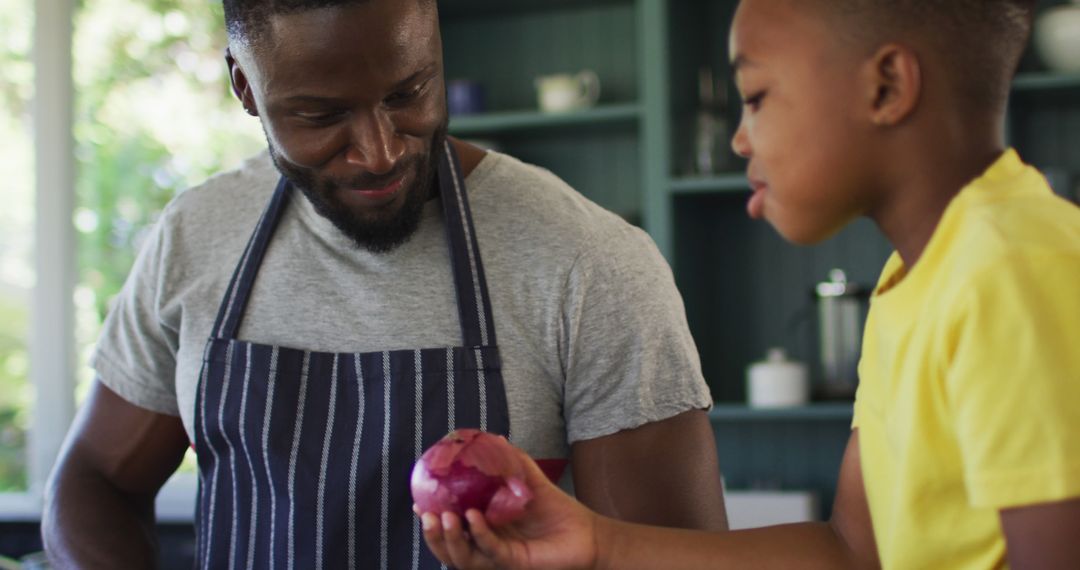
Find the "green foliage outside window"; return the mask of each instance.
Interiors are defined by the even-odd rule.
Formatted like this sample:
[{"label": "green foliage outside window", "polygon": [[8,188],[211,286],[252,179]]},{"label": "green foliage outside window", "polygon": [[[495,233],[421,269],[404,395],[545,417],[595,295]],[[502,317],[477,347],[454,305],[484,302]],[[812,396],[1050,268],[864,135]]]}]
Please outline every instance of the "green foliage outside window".
[{"label": "green foliage outside window", "polygon": [[[75,91],[76,211],[73,221],[77,230],[78,287],[75,296],[79,375],[82,390],[93,375],[86,363],[110,303],[123,284],[144,234],[168,201],[178,193],[266,146],[256,119],[246,116],[232,96],[223,59],[225,40],[220,3],[201,0],[84,0],[77,9],[73,46]],[[0,141],[6,141],[0,156],[0,176],[6,177],[5,202],[16,210],[0,213],[0,222],[14,216],[32,222],[32,154],[15,149],[29,146],[33,72],[29,59],[32,0],[0,0],[0,126]],[[0,492],[26,489],[24,447],[31,401],[27,377],[26,337],[31,280],[20,288],[0,288]],[[9,235],[0,230],[0,287],[7,286],[4,269],[12,262],[32,267],[28,252],[12,247]],[[22,35],[7,32],[26,29]]]},{"label": "green foliage outside window", "polygon": [[174,195],[260,148],[263,143],[256,121],[244,114],[232,98],[222,54],[226,43],[220,4],[196,0],[159,0],[148,3],[129,0],[91,0],[84,5],[76,23],[76,137],[79,174],[77,188],[79,209],[75,221],[80,232],[79,263],[81,282],[93,292],[95,315],[100,319],[125,278],[146,228]]},{"label": "green foliage outside window", "polygon": [[25,460],[23,454],[26,442],[25,424],[27,426],[26,392],[23,381],[27,370],[27,359],[22,332],[26,330],[26,308],[5,298],[0,298],[0,492],[19,490],[25,488],[26,482]]},{"label": "green foliage outside window", "polygon": [[31,40],[31,0],[0,0],[0,131],[0,181],[3,185],[3,203],[0,207],[0,492],[23,490],[26,485],[26,462],[24,453],[31,392],[25,381],[28,370],[26,339],[28,334],[28,307],[33,279],[31,258],[32,252],[33,217],[32,140],[30,129],[30,99],[34,72],[29,59]]}]

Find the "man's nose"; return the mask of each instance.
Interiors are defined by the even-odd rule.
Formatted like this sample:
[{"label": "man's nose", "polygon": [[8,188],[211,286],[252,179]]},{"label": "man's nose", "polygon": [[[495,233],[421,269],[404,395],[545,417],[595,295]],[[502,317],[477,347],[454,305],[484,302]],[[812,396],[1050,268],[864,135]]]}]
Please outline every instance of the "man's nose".
[{"label": "man's nose", "polygon": [[745,121],[741,119],[738,128],[734,134],[731,143],[732,148],[735,154],[746,159],[750,158],[751,152],[751,147],[747,135]]},{"label": "man's nose", "polygon": [[357,166],[370,173],[377,175],[389,173],[406,152],[405,142],[398,134],[396,128],[388,115],[377,110],[368,113],[358,114],[353,119],[350,125],[350,143],[346,151],[345,158],[349,164]]}]

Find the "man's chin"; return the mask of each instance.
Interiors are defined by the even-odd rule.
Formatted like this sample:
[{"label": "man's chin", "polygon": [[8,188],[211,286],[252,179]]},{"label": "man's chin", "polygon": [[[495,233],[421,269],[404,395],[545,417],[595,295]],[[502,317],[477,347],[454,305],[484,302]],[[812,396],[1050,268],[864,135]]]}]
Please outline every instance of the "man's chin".
[{"label": "man's chin", "polygon": [[376,253],[388,253],[407,242],[419,227],[423,209],[423,201],[406,196],[400,204],[389,204],[375,209],[368,207],[361,212],[340,201],[327,202],[320,196],[314,196],[306,189],[301,189],[319,214],[326,218],[340,231],[360,248]]},{"label": "man's chin", "polygon": [[445,125],[434,136],[429,153],[402,165],[401,171],[407,173],[401,187],[389,200],[366,199],[360,194],[350,196],[338,190],[336,182],[328,179],[320,179],[316,171],[293,164],[280,155],[268,136],[271,157],[278,170],[298,189],[303,193],[319,214],[327,219],[360,248],[377,253],[387,253],[406,243],[418,229],[426,201],[435,195],[437,187],[436,162],[440,146],[445,138]]}]

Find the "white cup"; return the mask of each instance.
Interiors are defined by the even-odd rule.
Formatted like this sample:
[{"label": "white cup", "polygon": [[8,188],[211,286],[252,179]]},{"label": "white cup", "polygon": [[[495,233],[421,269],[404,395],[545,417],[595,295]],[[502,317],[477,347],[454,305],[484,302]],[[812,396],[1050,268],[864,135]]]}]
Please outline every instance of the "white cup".
[{"label": "white cup", "polygon": [[596,73],[590,70],[584,70],[576,74],[559,74],[537,77],[535,81],[540,109],[545,112],[562,112],[582,109],[590,107],[597,103],[600,93],[600,82]]}]

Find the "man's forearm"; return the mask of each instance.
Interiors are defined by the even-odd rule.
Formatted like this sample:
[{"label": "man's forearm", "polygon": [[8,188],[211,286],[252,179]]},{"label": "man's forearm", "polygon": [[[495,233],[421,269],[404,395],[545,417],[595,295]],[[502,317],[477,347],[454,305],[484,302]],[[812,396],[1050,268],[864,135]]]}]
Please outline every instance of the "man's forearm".
[{"label": "man's forearm", "polygon": [[56,568],[121,568],[130,569],[153,568],[157,565],[157,537],[154,522],[153,496],[132,496],[122,492],[97,474],[63,466],[52,483],[42,521],[42,535],[50,561]]},{"label": "man's forearm", "polygon": [[779,569],[826,569],[831,570],[857,567],[850,550],[829,523],[803,523],[722,533],[650,527],[601,517],[598,527],[598,568],[626,570],[663,568],[673,570],[742,568]]},{"label": "man's forearm", "polygon": [[598,513],[622,520],[667,527],[718,531],[728,529],[721,478],[714,435],[707,414],[702,410],[691,410],[667,419],[591,440],[579,441],[572,448],[575,494],[582,503]]}]

